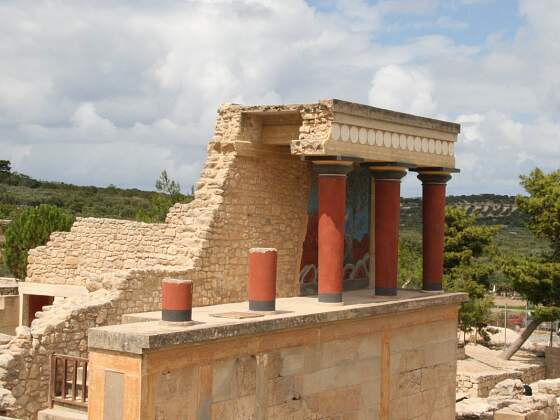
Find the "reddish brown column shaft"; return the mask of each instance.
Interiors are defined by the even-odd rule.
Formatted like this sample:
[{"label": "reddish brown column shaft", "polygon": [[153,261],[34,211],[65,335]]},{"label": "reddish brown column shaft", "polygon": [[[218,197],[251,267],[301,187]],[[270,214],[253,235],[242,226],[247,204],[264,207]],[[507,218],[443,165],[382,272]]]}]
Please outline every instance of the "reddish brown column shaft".
[{"label": "reddish brown column shaft", "polygon": [[318,179],[318,193],[319,197],[318,204],[319,217],[318,230],[318,290],[320,302],[337,303],[342,301],[343,276],[344,242],[345,231],[344,227],[345,219],[346,185],[346,175],[333,175],[319,174]]},{"label": "reddish brown column shaft", "polygon": [[257,311],[275,311],[277,268],[277,250],[270,248],[251,248],[249,254],[249,282],[248,287],[249,309]]},{"label": "reddish brown column shaft", "polygon": [[445,183],[423,183],[423,290],[442,290],[442,285],[443,274],[444,252],[445,211]]},{"label": "reddish brown column shaft", "polygon": [[193,286],[192,281],[166,278],[162,280],[162,320],[174,322],[185,322],[191,320],[192,310],[192,300]]},{"label": "reddish brown column shaft", "polygon": [[400,180],[385,180],[375,178],[375,265],[375,291],[377,295],[396,295],[397,291],[398,257],[399,228],[400,222]]}]

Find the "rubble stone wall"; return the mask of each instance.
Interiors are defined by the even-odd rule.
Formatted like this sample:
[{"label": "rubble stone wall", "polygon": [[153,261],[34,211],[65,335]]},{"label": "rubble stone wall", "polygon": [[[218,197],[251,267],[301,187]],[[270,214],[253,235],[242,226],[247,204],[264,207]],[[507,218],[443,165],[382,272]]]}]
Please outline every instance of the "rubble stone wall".
[{"label": "rubble stone wall", "polygon": [[[214,137],[208,146],[208,158],[195,192],[195,199],[187,204],[177,204],[170,209],[165,223],[153,224],[129,221],[89,218],[78,219],[70,231],[53,233],[48,244],[30,251],[27,281],[57,284],[84,285],[90,290],[95,290],[103,274],[117,270],[142,269],[179,269],[190,270],[189,278],[195,282],[195,305],[204,305],[244,300],[246,296],[247,258],[249,248],[257,246],[276,247],[279,251],[279,296],[298,295],[298,273],[307,221],[307,209],[311,178],[311,164],[291,155],[288,147],[272,149],[260,144],[261,123],[258,117],[244,112],[249,108],[226,104],[220,109]],[[326,119],[299,105],[293,105],[288,110],[301,112],[306,123],[301,128],[303,137],[309,136],[313,119]],[[251,153],[241,153],[235,148],[238,141],[253,145]],[[256,107],[250,111],[268,110],[275,107]]]},{"label": "rubble stone wall", "polygon": [[38,411],[47,406],[50,371],[49,354],[54,353],[82,357],[88,357],[87,330],[92,327],[120,323],[123,314],[155,310],[160,307],[160,285],[162,277],[171,276],[184,279],[184,272],[130,270],[123,272],[116,272],[104,275],[103,280],[104,287],[82,296],[64,299],[45,309],[30,327],[19,327],[16,331],[16,336],[10,343],[0,350],[0,412],[20,419],[35,419]]}]

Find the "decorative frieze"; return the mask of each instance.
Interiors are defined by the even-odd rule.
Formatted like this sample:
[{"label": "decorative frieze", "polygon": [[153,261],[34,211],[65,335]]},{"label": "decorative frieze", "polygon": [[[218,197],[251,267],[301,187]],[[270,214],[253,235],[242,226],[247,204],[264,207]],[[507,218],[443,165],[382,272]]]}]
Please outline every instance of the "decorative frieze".
[{"label": "decorative frieze", "polygon": [[411,152],[426,153],[445,156],[454,156],[454,144],[452,141],[409,135],[383,130],[357,126],[347,124],[333,123],[331,127],[330,139],[334,141],[388,148],[404,150]]}]

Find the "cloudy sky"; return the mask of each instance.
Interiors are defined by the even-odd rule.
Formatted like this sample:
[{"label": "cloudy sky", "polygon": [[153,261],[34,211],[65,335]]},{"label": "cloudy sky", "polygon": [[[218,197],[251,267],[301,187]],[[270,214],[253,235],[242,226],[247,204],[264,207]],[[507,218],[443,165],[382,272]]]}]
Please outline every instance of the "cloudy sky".
[{"label": "cloudy sky", "polygon": [[[451,194],[487,193],[519,193],[518,175],[539,166],[548,171],[560,167],[560,0],[548,0],[128,0],[124,1],[0,0],[0,159],[10,159],[16,170],[38,178],[88,185],[151,188],[160,171],[165,168],[187,191],[197,179],[205,158],[205,146],[211,136],[219,102],[272,103],[310,102],[333,97],[462,123],[462,132],[457,150],[457,165],[464,171],[448,186]],[[419,183],[409,176],[404,186],[405,195],[419,195]]]}]

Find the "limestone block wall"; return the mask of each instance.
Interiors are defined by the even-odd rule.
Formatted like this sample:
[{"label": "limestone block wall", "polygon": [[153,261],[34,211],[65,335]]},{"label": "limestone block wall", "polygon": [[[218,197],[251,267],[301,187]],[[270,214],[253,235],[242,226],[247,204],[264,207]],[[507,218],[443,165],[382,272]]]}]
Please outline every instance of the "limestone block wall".
[{"label": "limestone block wall", "polygon": [[35,282],[60,284],[83,285],[96,280],[96,275],[116,270],[154,268],[177,265],[186,262],[184,249],[181,256],[177,256],[177,247],[174,242],[177,230],[164,224],[152,224],[120,220],[89,218],[79,218],[72,227],[70,232],[56,232],[51,235],[50,240],[45,246],[36,248],[29,253],[28,280]]},{"label": "limestone block wall", "polygon": [[[89,419],[102,419],[108,413],[123,419],[144,418],[176,419],[181,418],[258,419],[388,419],[395,420],[419,418],[450,420],[455,416],[456,332],[456,307],[439,306],[388,316],[379,316],[250,335],[236,336],[226,339],[151,349],[141,355],[95,349],[90,353],[92,391],[90,398]],[[118,398],[106,393],[115,384],[119,388]],[[126,378],[122,380],[109,383],[114,377]],[[137,392],[141,384],[143,392]]]},{"label": "limestone block wall", "polygon": [[4,348],[0,350],[0,415],[4,414],[23,419],[35,419],[37,411],[47,407],[50,368],[49,357],[50,353],[67,354],[80,357],[88,357],[87,330],[92,327],[120,323],[123,314],[155,310],[160,308],[160,285],[162,277],[171,276],[178,278],[186,276],[184,272],[156,270],[130,270],[103,275],[103,287],[93,292],[77,297],[67,298],[45,309],[30,327],[19,327],[15,338]]}]

